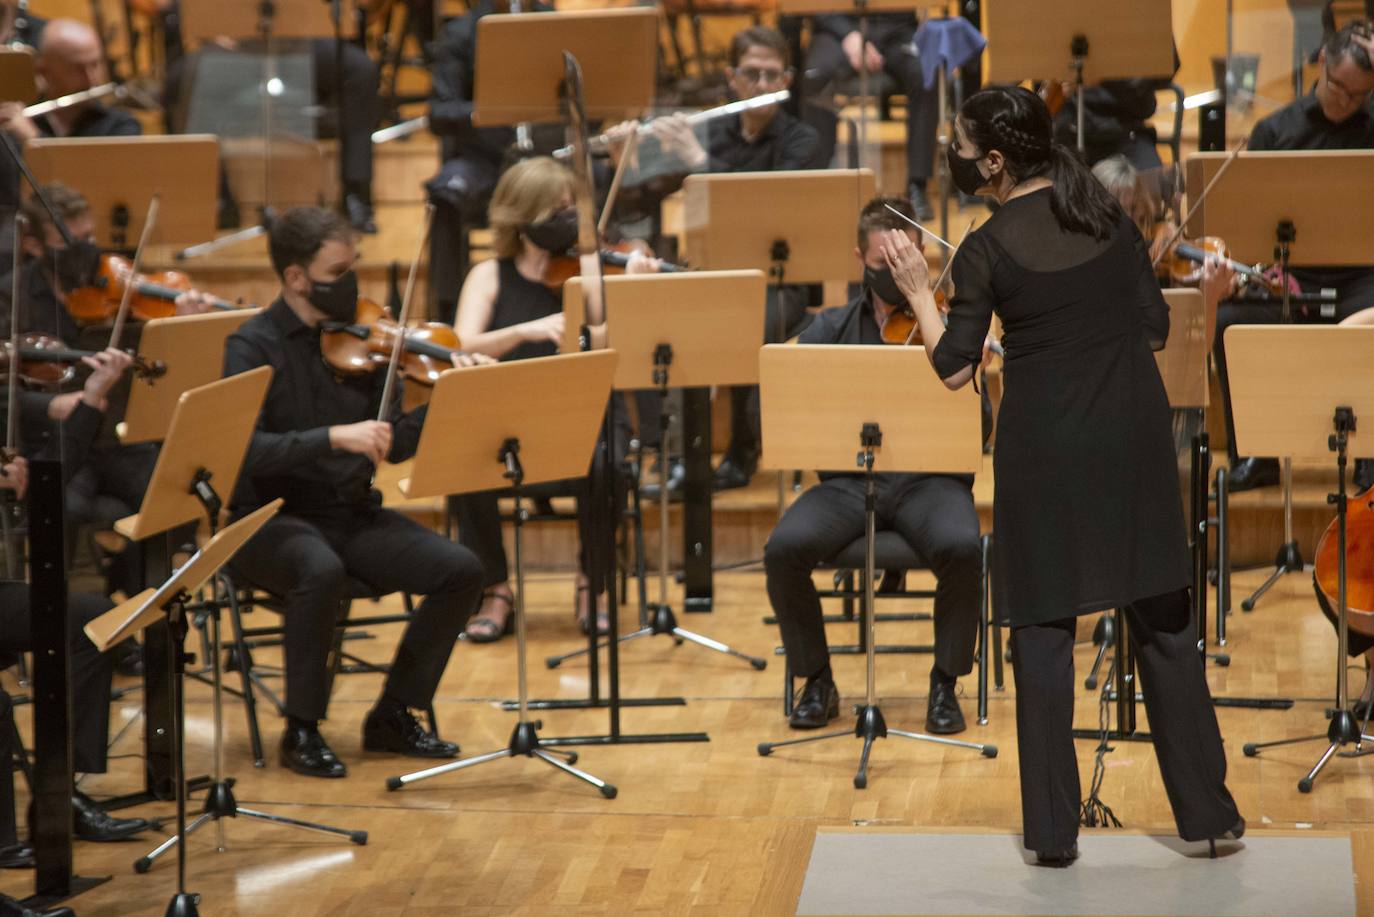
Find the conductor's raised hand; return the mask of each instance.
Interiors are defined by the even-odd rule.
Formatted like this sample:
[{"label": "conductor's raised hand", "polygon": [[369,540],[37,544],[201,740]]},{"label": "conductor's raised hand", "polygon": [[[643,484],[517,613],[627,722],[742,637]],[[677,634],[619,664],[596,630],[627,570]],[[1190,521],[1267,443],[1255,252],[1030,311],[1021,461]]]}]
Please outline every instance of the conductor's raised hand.
[{"label": "conductor's raised hand", "polygon": [[925,256],[906,233],[900,230],[886,230],[882,236],[881,250],[898,287],[909,302],[914,302],[922,296],[930,296],[930,278]]},{"label": "conductor's raised hand", "polygon": [[329,442],[332,449],[365,456],[375,465],[379,466],[385,459],[391,447],[392,431],[390,423],[376,421],[364,421],[356,423],[329,427]]}]

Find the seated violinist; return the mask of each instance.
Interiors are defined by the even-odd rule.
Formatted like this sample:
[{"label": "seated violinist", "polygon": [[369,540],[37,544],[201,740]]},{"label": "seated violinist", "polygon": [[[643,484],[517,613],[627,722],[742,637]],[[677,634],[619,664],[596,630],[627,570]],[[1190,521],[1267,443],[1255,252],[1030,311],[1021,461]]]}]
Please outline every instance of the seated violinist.
[{"label": "seated violinist", "polygon": [[[880,473],[877,477],[877,527],[896,531],[929,563],[938,580],[934,609],[935,660],[931,670],[926,729],[935,734],[959,733],[967,727],[956,697],[956,678],[971,671],[980,613],[981,553],[979,519],[972,498],[972,475]],[[788,722],[795,729],[821,728],[839,715],[839,695],[832,676],[820,602],[812,577],[816,566],[865,534],[865,476],[855,473],[823,473],[820,481],[787,509],[766,544],[764,560],[768,597],[782,633],[790,673],[806,679]],[[919,232],[887,209],[891,207],[912,219],[916,217],[908,199],[879,197],[866,204],[859,217],[855,256],[862,262],[864,281],[860,294],[846,306],[822,312],[798,339],[803,344],[882,345],[884,325],[905,310],[907,301],[884,258],[880,241],[888,230],[904,230],[919,247]]]},{"label": "seated violinist", "polygon": [[[1124,155],[1117,154],[1101,160],[1092,168],[1093,175],[1115,198],[1136,225],[1144,239],[1151,241],[1151,258],[1155,258],[1174,233],[1174,223],[1165,216],[1165,205],[1157,190],[1157,182],[1147,180],[1143,171],[1134,166]],[[1219,303],[1235,291],[1238,278],[1233,268],[1223,259],[1208,252],[1197,283],[1208,315],[1213,315]],[[1163,287],[1177,285],[1167,271],[1172,259],[1165,257],[1160,259],[1160,282]]]},{"label": "seated violinist", "polygon": [[[282,765],[308,777],[343,777],[348,772],[318,730],[328,710],[328,659],[339,607],[351,579],[382,593],[401,591],[425,596],[404,631],[382,693],[363,723],[362,749],[431,758],[456,757],[459,748],[424,729],[410,711],[430,707],[459,632],[480,601],[483,574],[473,552],[384,507],[371,479],[382,461],[403,461],[415,453],[428,407],[402,413],[400,385],[386,411],[387,421],[377,421],[386,373],[340,377],[322,358],[322,322],[354,320],[358,307],[355,234],[342,217],[320,208],[300,207],[283,212],[271,225],[270,255],[282,288],[278,299],[227,339],[224,368],[226,377],[269,365],[274,375],[230,505],[236,519],[281,496],[286,504],[238,553],[231,567],[246,582],[284,597],[287,726],[279,749]],[[469,365],[482,359],[454,354],[455,365]]]},{"label": "seated violinist", "polygon": [[[464,349],[504,361],[557,354],[564,331],[561,292],[545,283],[549,264],[569,252],[579,239],[571,172],[550,157],[535,157],[516,164],[502,176],[493,193],[488,216],[496,257],[474,265],[462,286],[455,326]],[[466,637],[478,643],[498,641],[511,627],[513,602],[495,492],[456,497],[460,541],[473,550],[482,561],[484,594],[480,613],[467,625]],[[578,483],[582,570],[578,578],[576,616],[583,629],[588,629],[592,594],[598,595],[597,631],[607,631],[605,593],[613,572],[590,570],[588,547],[601,535],[592,528],[592,515],[584,505],[586,478]],[[655,270],[658,262],[634,252],[626,269],[630,274]],[[621,448],[628,443],[628,421],[622,410],[617,410],[618,427],[624,427],[614,439]]]}]

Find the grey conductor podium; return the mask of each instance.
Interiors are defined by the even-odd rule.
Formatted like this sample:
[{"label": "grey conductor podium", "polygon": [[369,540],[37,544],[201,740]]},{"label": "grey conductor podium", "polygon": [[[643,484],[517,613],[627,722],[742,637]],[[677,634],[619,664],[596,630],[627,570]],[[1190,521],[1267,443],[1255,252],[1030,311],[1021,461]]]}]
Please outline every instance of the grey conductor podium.
[{"label": "grey conductor podium", "polygon": [[598,788],[605,798],[614,798],[617,788],[574,767],[576,753],[548,749],[537,733],[538,725],[528,715],[526,612],[522,560],[523,486],[586,476],[605,412],[619,355],[603,350],[450,370],[441,375],[432,394],[410,478],[400,486],[408,497],[428,497],[511,488],[514,493],[514,604],[518,674],[518,721],[505,748],[386,780],[388,789],[491,761],[521,755],[537,758]]},{"label": "grey conductor podium", "polygon": [[[1234,258],[1245,263],[1272,262],[1285,277],[1290,267],[1361,265],[1374,264],[1374,218],[1367,207],[1351,206],[1351,202],[1374,199],[1374,151],[1244,151],[1238,154],[1202,201],[1184,229],[1191,236],[1204,234],[1224,238]],[[1251,595],[1241,602],[1242,611],[1251,611],[1262,596],[1285,574],[1303,570],[1303,558],[1293,530],[1291,456],[1281,453],[1241,452],[1245,456],[1281,455],[1284,505],[1284,541],[1276,553],[1273,574]],[[1184,163],[1188,198],[1197,201],[1227,160],[1226,154],[1202,153],[1190,155]],[[1282,322],[1291,321],[1295,304],[1310,305],[1316,294],[1293,294],[1285,283],[1275,301],[1281,304]],[[1323,320],[1335,321],[1338,304],[1329,300],[1315,304]],[[1222,344],[1229,356],[1229,330]]]},{"label": "grey conductor podium", "polygon": [[[666,407],[660,413],[659,458],[659,602],[641,606],[640,629],[614,639],[623,642],[647,636],[672,636],[678,644],[685,640],[714,651],[743,659],[761,671],[767,662],[679,626],[668,598],[669,543],[668,432],[671,418],[666,408],[669,387],[698,387],[756,383],[759,312],[765,300],[764,274],[754,270],[613,276],[604,279],[606,335],[620,357],[614,381],[615,390],[657,389]],[[582,300],[579,277],[565,284],[565,308],[580,308]],[[546,660],[550,668],[590,651],[581,649]],[[566,326],[574,327],[575,316],[570,315]]]},{"label": "grey conductor podium", "polygon": [[852,472],[857,468],[866,476],[865,521],[866,543],[864,613],[866,617],[866,692],[853,729],[758,745],[758,753],[766,757],[779,748],[853,735],[863,741],[854,787],[866,788],[868,761],[874,740],[890,735],[974,750],[989,758],[998,755],[996,746],[888,728],[877,700],[875,668],[874,569],[876,474],[886,472],[975,473],[982,468],[981,405],[972,391],[950,392],[932,370],[922,346],[770,345],[760,352],[760,368],[765,466]]},{"label": "grey conductor podium", "polygon": [[1337,507],[1339,564],[1334,712],[1325,734],[1244,745],[1245,754],[1252,757],[1265,748],[1320,739],[1330,741],[1325,752],[1297,786],[1301,792],[1310,792],[1316,777],[1333,757],[1358,757],[1374,751],[1364,743],[1374,742],[1350,710],[1347,667],[1348,632],[1346,583],[1347,509],[1346,465],[1351,438],[1358,442],[1357,422],[1374,416],[1374,326],[1311,327],[1235,326],[1227,330],[1226,340],[1236,434],[1241,447],[1255,454],[1279,454],[1314,460],[1335,458],[1338,491],[1328,499]]},{"label": "grey conductor podium", "polygon": [[142,327],[139,343],[140,353],[149,361],[161,361],[166,367],[165,373],[153,382],[134,381],[124,415],[116,430],[121,442],[127,444],[164,439],[171,420],[171,416],[183,392],[217,381],[221,376],[225,340],[250,318],[258,313],[259,309],[243,309],[150,320]]}]

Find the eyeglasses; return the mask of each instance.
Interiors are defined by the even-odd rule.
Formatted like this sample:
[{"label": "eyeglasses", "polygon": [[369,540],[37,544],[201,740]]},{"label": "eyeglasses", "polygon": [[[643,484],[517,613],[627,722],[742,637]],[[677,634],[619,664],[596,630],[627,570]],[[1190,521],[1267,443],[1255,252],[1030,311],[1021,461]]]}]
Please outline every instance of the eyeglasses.
[{"label": "eyeglasses", "polygon": [[750,67],[745,67],[736,71],[747,83],[757,85],[772,85],[780,83],[789,71],[773,68],[766,69]]}]

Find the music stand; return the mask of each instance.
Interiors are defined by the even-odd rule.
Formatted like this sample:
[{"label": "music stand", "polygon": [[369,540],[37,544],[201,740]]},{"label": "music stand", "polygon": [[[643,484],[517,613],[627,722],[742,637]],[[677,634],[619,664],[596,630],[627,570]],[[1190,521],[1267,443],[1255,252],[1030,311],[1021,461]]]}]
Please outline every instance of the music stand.
[{"label": "music stand", "polygon": [[473,123],[483,126],[536,122],[562,122],[565,107],[561,92],[564,76],[564,53],[571,53],[581,65],[587,118],[613,120],[643,115],[653,106],[659,17],[655,7],[522,14],[496,14],[484,16],[478,21]]},{"label": "music stand", "polygon": [[149,361],[162,361],[166,367],[166,373],[153,382],[133,382],[123,419],[115,428],[122,444],[163,440],[178,402],[183,393],[218,380],[222,376],[224,341],[260,309],[244,309],[150,320],[143,325],[139,345],[140,353]]},{"label": "music stand", "polygon": [[401,481],[401,489],[409,498],[489,491],[508,487],[514,492],[514,554],[515,584],[513,592],[518,668],[518,720],[506,748],[387,779],[388,791],[410,783],[488,762],[520,755],[534,757],[598,788],[605,798],[615,798],[617,788],[572,766],[578,758],[575,752],[548,751],[528,713],[526,612],[522,553],[523,489],[526,485],[586,476],[598,437],[619,355],[603,350],[446,371],[435,385],[409,480]]},{"label": "music stand", "polygon": [[1048,4],[1032,0],[988,0],[983,9],[983,33],[987,41],[984,84],[1014,84],[1026,78],[1058,78],[1067,68],[1073,79],[1077,110],[1077,140],[1079,152],[1085,152],[1084,109],[1081,96],[1085,84],[1104,80],[1160,76],[1174,71],[1171,0],[1064,0]]},{"label": "music stand", "polygon": [[[306,176],[308,181],[298,184],[288,177],[278,176],[273,163],[275,146],[284,140],[275,136],[274,110],[282,106],[283,84],[277,45],[279,40],[298,41],[336,36],[336,47],[341,44],[330,15],[335,3],[322,4],[311,0],[263,0],[257,3],[223,3],[216,0],[183,0],[180,16],[183,38],[189,46],[203,44],[221,36],[239,40],[254,39],[261,44],[261,77],[259,84],[261,107],[262,206],[257,224],[218,238],[214,238],[214,227],[194,239],[211,239],[177,251],[177,260],[202,256],[267,233],[273,214],[273,187],[283,186],[298,194],[301,188],[309,188],[318,196],[320,172]],[[309,154],[287,157],[297,166],[310,163]],[[345,106],[340,102],[338,108],[341,128]],[[341,85],[342,77],[336,62],[336,81]],[[309,145],[318,159],[318,149],[312,141]],[[313,76],[313,66],[304,73]],[[343,158],[340,154],[338,163],[341,170]],[[339,129],[340,143],[344,132]]]},{"label": "music stand", "polygon": [[[758,754],[768,757],[774,749],[853,735],[864,742],[853,786],[866,788],[868,760],[874,740],[890,735],[979,751],[984,757],[997,757],[996,746],[888,728],[876,696],[874,611],[876,472],[975,473],[982,468],[981,409],[976,395],[950,392],[930,369],[924,347],[876,347],[856,345],[768,345],[761,350],[759,370],[764,428],[764,465],[850,472],[856,461],[865,474],[866,559],[865,564],[866,692],[853,729],[758,745]],[[890,397],[893,379],[904,380],[902,398]]]},{"label": "music stand", "polygon": [[34,52],[24,49],[6,48],[0,50],[0,101],[17,101],[28,105],[35,101],[38,95],[35,79],[34,64]]},{"label": "music stand", "polygon": [[[1237,261],[1260,262],[1272,257],[1284,277],[1292,266],[1363,265],[1374,261],[1374,226],[1361,209],[1349,210],[1348,201],[1368,199],[1374,192],[1374,151],[1244,151],[1237,155],[1223,179],[1216,184],[1188,223],[1188,231],[1223,236]],[[1276,554],[1273,573],[1255,592],[1241,602],[1242,611],[1251,612],[1261,597],[1285,574],[1303,570],[1304,563],[1292,526],[1292,456],[1282,457],[1282,481],[1284,504],[1284,541]],[[1229,154],[1202,153],[1190,155],[1184,163],[1188,197],[1196,200]],[[1293,311],[1288,283],[1283,284],[1283,324],[1291,321]],[[1331,212],[1345,213],[1342,220],[1331,220]],[[1334,304],[1328,317],[1336,317]]]},{"label": "music stand", "polygon": [[1317,776],[1333,756],[1358,757],[1374,752],[1362,743],[1374,741],[1374,736],[1364,735],[1349,706],[1347,667],[1348,634],[1346,577],[1347,509],[1346,469],[1349,439],[1356,431],[1357,418],[1374,416],[1374,361],[1369,358],[1374,342],[1374,328],[1356,326],[1318,327],[1235,326],[1227,330],[1226,341],[1237,437],[1256,450],[1311,459],[1326,458],[1336,452],[1337,491],[1327,499],[1337,507],[1339,558],[1335,708],[1326,734],[1244,745],[1245,756],[1253,757],[1266,748],[1325,738],[1331,743],[1315,765],[1298,783],[1299,792],[1309,793]]},{"label": "music stand", "polygon": [[[182,682],[187,658],[183,645],[188,628],[185,606],[190,599],[279,509],[283,501],[278,499],[218,533],[157,589],[148,589],[87,624],[84,629],[88,638],[103,652],[121,641],[158,622],[165,622],[173,637],[167,644],[167,664],[172,674],[172,697],[174,708],[171,724],[171,739],[174,750],[174,773],[177,786],[177,833],[166,845],[179,841],[182,851],[189,830],[186,825],[185,759],[184,738],[185,706]],[[169,917],[189,917],[198,913],[199,895],[185,891],[185,855],[178,862],[177,889],[166,912]]]},{"label": "music stand", "polygon": [[43,185],[58,180],[80,191],[86,197],[96,224],[96,241],[103,247],[129,251],[141,235],[149,199],[162,192],[156,234],[159,243],[177,243],[206,237],[213,232],[219,152],[216,139],[210,135],[79,138],[39,138],[26,145],[24,154],[36,177]]},{"label": "music stand", "polygon": [[[765,300],[764,276],[761,270],[630,275],[605,278],[604,287],[607,334],[620,357],[614,381],[615,390],[657,389],[665,404],[670,386],[703,387],[757,382],[757,334],[759,311]],[[615,637],[621,643],[642,637],[665,635],[748,661],[757,671],[766,668],[766,660],[745,654],[711,638],[680,628],[668,600],[669,539],[668,524],[669,494],[667,440],[671,417],[666,409],[660,412],[659,465],[659,601],[642,607],[639,630]],[[571,278],[564,287],[565,310],[582,306],[580,278]],[[592,651],[585,648],[545,660],[549,668]]]}]

